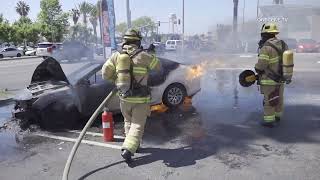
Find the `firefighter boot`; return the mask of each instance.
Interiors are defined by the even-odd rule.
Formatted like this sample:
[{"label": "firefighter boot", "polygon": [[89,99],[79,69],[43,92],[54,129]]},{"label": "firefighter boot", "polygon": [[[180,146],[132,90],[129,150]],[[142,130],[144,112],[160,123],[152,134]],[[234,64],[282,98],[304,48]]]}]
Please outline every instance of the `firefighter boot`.
[{"label": "firefighter boot", "polygon": [[127,163],[131,162],[132,160],[131,156],[132,158],[132,154],[129,150],[123,149],[121,155],[125,160]]},{"label": "firefighter boot", "polygon": [[267,122],[263,121],[262,120],[261,125],[265,127],[272,128],[275,126],[274,122]]},{"label": "firefighter boot", "polygon": [[137,147],[136,153],[140,153],[141,151],[141,147],[139,143],[138,149]]},{"label": "firefighter boot", "polygon": [[275,120],[278,124],[281,120],[281,118],[276,116],[275,119]]}]

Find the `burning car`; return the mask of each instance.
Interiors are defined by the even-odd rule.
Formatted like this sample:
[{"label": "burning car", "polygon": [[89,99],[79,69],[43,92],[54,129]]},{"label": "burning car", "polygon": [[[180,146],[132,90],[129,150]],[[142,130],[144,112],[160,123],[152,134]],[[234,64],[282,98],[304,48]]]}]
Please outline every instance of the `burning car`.
[{"label": "burning car", "polygon": [[[111,91],[114,87],[113,83],[103,80],[101,73],[102,63],[89,63],[71,74],[67,77],[63,71],[59,63],[54,58],[50,57],[37,66],[34,72],[29,86],[15,98],[15,106],[13,112],[13,116],[23,122],[34,123],[39,124],[41,128],[48,129],[75,128],[77,124],[81,124],[87,120],[103,100]],[[183,102],[186,97],[191,97],[200,91],[200,78],[201,74],[197,66],[185,65],[169,60],[160,58],[162,68],[160,72],[151,72],[149,80],[149,84],[152,90],[152,105],[163,103],[170,108],[178,107]],[[108,108],[115,113],[120,112],[119,97],[114,97],[108,105]]]}]

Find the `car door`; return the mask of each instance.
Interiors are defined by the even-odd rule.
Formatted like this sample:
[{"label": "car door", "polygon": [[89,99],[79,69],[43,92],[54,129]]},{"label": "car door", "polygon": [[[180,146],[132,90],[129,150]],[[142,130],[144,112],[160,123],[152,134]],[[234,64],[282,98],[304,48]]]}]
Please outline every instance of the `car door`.
[{"label": "car door", "polygon": [[12,48],[8,48],[7,51],[7,56],[12,57],[16,56],[16,55],[15,52],[16,54],[16,49]]},{"label": "car door", "polygon": [[[83,114],[90,116],[96,109],[104,99],[110,93],[114,87],[113,83],[107,81],[103,79],[102,80],[101,70],[92,75],[86,79],[82,79],[85,85],[82,85],[81,89],[82,93],[82,108]],[[109,101],[108,105],[108,109],[111,111],[119,111],[120,107],[119,99],[116,95]]]}]

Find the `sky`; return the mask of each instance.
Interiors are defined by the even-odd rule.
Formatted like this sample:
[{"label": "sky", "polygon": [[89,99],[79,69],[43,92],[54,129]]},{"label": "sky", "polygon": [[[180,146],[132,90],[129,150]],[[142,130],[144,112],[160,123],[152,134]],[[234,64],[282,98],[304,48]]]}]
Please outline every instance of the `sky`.
[{"label": "sky", "polygon": [[[185,31],[187,35],[206,33],[211,28],[215,26],[219,23],[226,24],[232,24],[233,6],[233,0],[185,0]],[[178,19],[182,17],[182,0],[130,0],[130,6],[133,19],[143,16],[150,16],[155,21],[168,22],[169,14],[173,13],[177,14]],[[242,22],[243,18],[243,10],[244,8],[245,20],[252,20],[256,18],[256,14],[257,0],[239,0],[239,22]],[[20,17],[15,11],[15,5],[20,0],[1,0],[0,12],[7,19],[12,23]],[[125,22],[126,20],[126,0],[114,0],[115,5],[116,23]],[[30,12],[29,17],[33,20],[35,20],[40,10],[40,0],[25,0],[26,3],[30,5]],[[60,2],[64,11],[69,11],[77,5],[85,0],[60,0]],[[320,7],[320,0],[283,0],[289,4],[314,4]],[[164,23],[160,26],[159,31],[166,34],[169,30],[168,24]],[[260,5],[271,4],[273,0],[260,0]],[[98,0],[86,0],[87,2],[96,3]],[[178,27],[178,31],[181,31],[181,27]],[[245,2],[245,9],[244,7]]]}]

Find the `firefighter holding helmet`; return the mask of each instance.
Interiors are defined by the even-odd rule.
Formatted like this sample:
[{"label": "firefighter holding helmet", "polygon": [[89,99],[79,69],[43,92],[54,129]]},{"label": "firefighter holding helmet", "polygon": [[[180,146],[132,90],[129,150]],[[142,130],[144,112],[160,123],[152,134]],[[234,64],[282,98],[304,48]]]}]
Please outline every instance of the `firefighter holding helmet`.
[{"label": "firefighter holding helmet", "polygon": [[[130,28],[125,34],[123,38],[124,40],[121,51],[113,53],[103,66],[102,69],[102,75],[104,79],[114,81],[117,88],[120,102],[121,111],[124,117],[125,140],[122,147],[121,156],[129,162],[134,154],[136,152],[140,145],[144,131],[146,120],[150,113],[150,105],[149,105],[151,98],[150,89],[147,84],[148,80],[148,73],[152,70],[160,70],[160,63],[157,57],[142,49],[141,42],[142,37],[139,31]],[[149,46],[153,48],[155,46]]]},{"label": "firefighter holding helmet", "polygon": [[258,84],[260,85],[260,90],[264,97],[263,103],[264,109],[264,117],[262,123],[263,126],[269,127],[273,127],[275,123],[280,121],[283,113],[284,89],[284,83],[290,84],[291,80],[293,71],[293,55],[292,51],[289,51],[287,44],[283,41],[277,38],[276,35],[279,34],[279,29],[275,23],[267,23],[262,26],[261,31],[261,39],[259,43],[259,50],[258,61],[255,66],[255,69],[257,73]]}]

